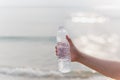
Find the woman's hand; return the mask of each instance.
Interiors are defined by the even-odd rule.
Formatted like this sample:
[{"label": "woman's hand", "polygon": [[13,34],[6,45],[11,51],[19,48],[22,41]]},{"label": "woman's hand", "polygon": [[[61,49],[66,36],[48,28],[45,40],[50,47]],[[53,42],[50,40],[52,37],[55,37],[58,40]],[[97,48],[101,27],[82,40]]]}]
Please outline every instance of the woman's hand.
[{"label": "woman's hand", "polygon": [[[73,62],[78,62],[83,64],[101,73],[105,75],[106,76],[110,77],[116,80],[120,80],[120,62],[114,61],[110,61],[96,58],[82,53],[79,51],[77,49],[70,38],[67,36],[66,37],[66,38],[68,41],[70,45],[71,60]],[[56,56],[57,54],[57,45],[56,47]]]},{"label": "woman's hand", "polygon": [[[80,56],[79,52],[80,53],[74,45],[71,39],[66,35],[66,39],[68,40],[70,47],[71,59],[72,62],[78,62],[79,58],[79,54]],[[56,56],[57,54],[57,46],[55,47],[56,49]]]}]

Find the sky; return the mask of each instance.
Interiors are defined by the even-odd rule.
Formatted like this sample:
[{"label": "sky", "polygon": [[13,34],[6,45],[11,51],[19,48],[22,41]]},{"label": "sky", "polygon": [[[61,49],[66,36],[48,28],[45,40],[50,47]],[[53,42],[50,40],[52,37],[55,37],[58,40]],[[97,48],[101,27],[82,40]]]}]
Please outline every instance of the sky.
[{"label": "sky", "polygon": [[[98,15],[103,16],[119,21],[120,13],[120,4],[119,6],[120,1],[118,0],[0,0],[0,36],[54,36],[56,35],[57,27],[61,25],[66,25],[66,23],[67,23],[67,26],[71,25],[71,21],[70,24],[68,23],[67,22],[72,18],[71,14],[76,13],[78,13],[83,12],[81,13],[88,12],[98,14]],[[72,27],[74,33],[76,29],[81,29],[81,27]]]}]

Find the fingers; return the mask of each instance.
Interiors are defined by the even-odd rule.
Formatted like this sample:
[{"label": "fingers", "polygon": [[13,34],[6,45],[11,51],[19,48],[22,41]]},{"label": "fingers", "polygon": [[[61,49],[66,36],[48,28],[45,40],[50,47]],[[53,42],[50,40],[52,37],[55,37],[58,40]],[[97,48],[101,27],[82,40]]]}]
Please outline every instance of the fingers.
[{"label": "fingers", "polygon": [[55,46],[55,51],[57,54],[57,46]]},{"label": "fingers", "polygon": [[57,46],[55,46],[55,49],[57,49]]},{"label": "fingers", "polygon": [[57,52],[57,46],[55,46],[55,51],[57,56],[58,55]]},{"label": "fingers", "polygon": [[[73,42],[72,41],[69,37],[70,36],[66,35],[66,39],[67,39],[70,45],[70,46],[74,46]],[[57,45],[56,44],[55,49],[56,55],[58,55]]]},{"label": "fingers", "polygon": [[68,37],[70,36],[66,35],[66,39],[67,39],[71,47],[72,45],[73,47],[73,43],[72,40]]}]

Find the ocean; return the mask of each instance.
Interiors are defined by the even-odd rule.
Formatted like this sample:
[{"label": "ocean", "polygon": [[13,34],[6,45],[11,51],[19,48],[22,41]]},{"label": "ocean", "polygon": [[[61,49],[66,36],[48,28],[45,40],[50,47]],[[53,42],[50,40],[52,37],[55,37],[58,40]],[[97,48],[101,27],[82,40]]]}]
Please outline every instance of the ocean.
[{"label": "ocean", "polygon": [[56,42],[55,37],[0,37],[0,80],[57,80],[55,79],[60,80],[111,80],[111,79],[102,75],[95,71],[90,69],[79,63],[72,63],[72,71],[69,73],[63,74],[58,71],[57,60],[55,53],[55,49],[54,49]]}]

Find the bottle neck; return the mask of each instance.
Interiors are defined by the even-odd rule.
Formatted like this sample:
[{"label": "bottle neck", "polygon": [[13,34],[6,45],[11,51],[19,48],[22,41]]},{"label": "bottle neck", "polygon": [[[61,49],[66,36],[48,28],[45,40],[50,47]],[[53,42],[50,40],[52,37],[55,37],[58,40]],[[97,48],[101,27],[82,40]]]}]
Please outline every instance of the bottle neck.
[{"label": "bottle neck", "polygon": [[64,29],[64,26],[59,26],[58,30],[59,28],[59,30]]}]

